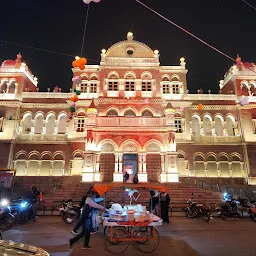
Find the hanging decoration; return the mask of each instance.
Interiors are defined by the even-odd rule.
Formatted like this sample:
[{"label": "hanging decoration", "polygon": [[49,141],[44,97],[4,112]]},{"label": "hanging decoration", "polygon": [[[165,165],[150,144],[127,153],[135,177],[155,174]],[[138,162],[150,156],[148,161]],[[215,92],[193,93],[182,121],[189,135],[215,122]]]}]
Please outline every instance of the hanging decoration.
[{"label": "hanging decoration", "polygon": [[70,111],[68,116],[68,120],[66,121],[70,121],[73,117],[73,115],[76,110],[76,102],[79,100],[78,95],[82,94],[81,93],[81,91],[76,89],[74,89],[75,94],[71,97],[70,98],[71,104],[70,102],[69,111]]},{"label": "hanging decoration", "polygon": [[81,77],[80,76],[76,76],[72,78],[72,82],[76,85],[81,83]]},{"label": "hanging decoration", "polygon": [[202,110],[203,108],[203,104],[198,104],[198,110]]},{"label": "hanging decoration", "polygon": [[85,68],[86,63],[87,65],[87,59],[83,57],[81,58],[77,56],[75,57],[75,61],[72,62],[72,66],[75,68],[78,67],[76,68],[80,68],[80,70],[84,70]]},{"label": "hanging decoration", "polygon": [[180,109],[181,112],[185,111],[184,110],[184,106],[181,106]]},{"label": "hanging decoration", "polygon": [[102,0],[84,0],[82,1],[86,4],[90,4],[91,1],[92,3],[92,1],[96,3],[100,2]]}]

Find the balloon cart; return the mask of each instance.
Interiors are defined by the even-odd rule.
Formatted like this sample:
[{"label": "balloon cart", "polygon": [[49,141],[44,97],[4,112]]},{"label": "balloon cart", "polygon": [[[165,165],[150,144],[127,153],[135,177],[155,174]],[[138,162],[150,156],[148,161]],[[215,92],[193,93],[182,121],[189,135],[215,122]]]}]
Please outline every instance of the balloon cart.
[{"label": "balloon cart", "polygon": [[[144,221],[143,218],[138,217],[138,219],[134,218],[134,211],[128,209],[128,214],[126,215],[120,211],[119,217],[120,219],[116,220],[113,218],[113,214],[110,213],[107,217],[103,217],[104,234],[106,249],[110,252],[114,254],[119,254],[125,252],[128,248],[131,243],[135,244],[138,250],[144,253],[150,253],[154,251],[159,247],[160,237],[156,227],[162,225],[162,219],[155,215],[147,213],[147,220]],[[127,191],[127,187],[131,187],[133,189],[139,188],[150,189],[156,189],[160,191],[165,191],[165,187],[161,186],[155,186],[147,184],[146,185],[138,184],[124,184],[123,186]],[[93,187],[101,196],[114,187],[118,185],[114,184],[98,184]],[[132,207],[137,207],[133,205],[129,205]],[[142,213],[143,217],[146,215]],[[124,206],[124,207],[130,207],[128,206]],[[144,206],[140,206],[144,208]]]}]

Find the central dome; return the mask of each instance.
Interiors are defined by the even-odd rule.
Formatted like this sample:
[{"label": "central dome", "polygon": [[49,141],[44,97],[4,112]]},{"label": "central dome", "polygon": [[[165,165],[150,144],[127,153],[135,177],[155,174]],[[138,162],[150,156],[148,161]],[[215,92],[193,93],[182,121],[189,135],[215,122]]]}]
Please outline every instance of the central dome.
[{"label": "central dome", "polygon": [[126,41],[122,41],[115,44],[108,49],[106,53],[106,57],[128,58],[155,58],[155,55],[152,49],[146,45],[140,42],[133,40],[133,35],[130,31],[127,35],[127,39]]}]

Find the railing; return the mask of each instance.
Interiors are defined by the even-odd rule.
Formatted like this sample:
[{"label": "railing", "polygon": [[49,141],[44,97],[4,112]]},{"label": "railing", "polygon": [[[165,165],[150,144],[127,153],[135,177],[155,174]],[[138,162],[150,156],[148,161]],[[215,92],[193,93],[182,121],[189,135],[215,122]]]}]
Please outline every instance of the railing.
[{"label": "railing", "polygon": [[14,93],[0,93],[0,100],[21,100],[21,96]]},{"label": "railing", "polygon": [[18,134],[18,140],[36,141],[65,141],[67,138],[67,134],[35,134]]},{"label": "railing", "polygon": [[237,143],[241,142],[241,137],[239,136],[212,136],[214,135],[208,136],[198,136],[192,135],[192,140],[197,143],[206,144],[224,143]]},{"label": "railing", "polygon": [[129,118],[121,117],[99,117],[98,119],[97,126],[101,127],[119,127],[117,126],[126,127],[142,127],[140,126],[149,127],[158,127],[165,126],[165,119],[163,118],[156,118],[152,117],[152,118],[133,117]]}]

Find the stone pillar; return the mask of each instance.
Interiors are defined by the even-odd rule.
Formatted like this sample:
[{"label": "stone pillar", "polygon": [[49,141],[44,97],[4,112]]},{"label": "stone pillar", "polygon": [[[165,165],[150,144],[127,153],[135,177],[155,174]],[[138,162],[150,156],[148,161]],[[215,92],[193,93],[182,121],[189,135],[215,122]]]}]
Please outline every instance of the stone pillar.
[{"label": "stone pillar", "polygon": [[49,170],[50,176],[53,176],[54,165],[54,161],[50,161],[51,165],[51,169]]},{"label": "stone pillar", "polygon": [[138,168],[139,166],[138,174],[138,178],[139,182],[148,182],[148,175],[146,169],[146,153],[139,153],[138,156]]},{"label": "stone pillar", "polygon": [[42,134],[46,134],[46,126],[48,121],[44,120],[43,121],[43,125]]},{"label": "stone pillar", "polygon": [[122,167],[122,163],[123,153],[120,153],[116,152],[115,155],[115,170],[113,176],[113,181],[116,182],[123,182],[123,176]]},{"label": "stone pillar", "polygon": [[205,176],[208,177],[207,163],[208,162],[204,162],[205,170]]},{"label": "stone pillar", "polygon": [[228,162],[229,165],[230,177],[233,177],[232,162]]},{"label": "stone pillar", "polygon": [[38,161],[38,176],[40,176],[40,170],[42,161]]},{"label": "stone pillar", "polygon": [[27,176],[28,170],[29,161],[27,159],[26,163],[25,174],[25,176]]},{"label": "stone pillar", "polygon": [[96,156],[95,152],[89,151],[84,153],[84,164],[82,174],[82,181],[85,182],[92,182],[94,181],[94,177],[96,162]]},{"label": "stone pillar", "polygon": [[54,131],[54,135],[57,135],[58,133],[58,128],[59,120],[55,120],[55,126]]},{"label": "stone pillar", "polygon": [[220,162],[215,163],[217,164],[217,174],[219,178],[221,176],[220,167],[219,169],[220,163]]},{"label": "stone pillar", "polygon": [[179,182],[179,176],[177,166],[177,159],[178,153],[176,152],[167,152],[166,159],[165,164],[166,162],[167,178],[167,182]]},{"label": "stone pillar", "polygon": [[100,152],[97,152],[96,155],[96,163],[94,177],[94,181],[98,182],[101,181],[100,166]]},{"label": "stone pillar", "polygon": [[161,158],[161,168],[160,181],[161,183],[165,183],[167,180],[167,178],[165,166],[166,166],[165,161],[166,153],[162,153],[160,154]]}]

